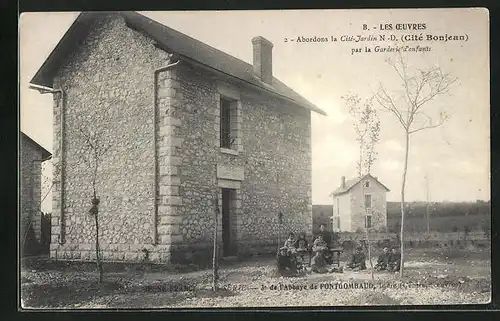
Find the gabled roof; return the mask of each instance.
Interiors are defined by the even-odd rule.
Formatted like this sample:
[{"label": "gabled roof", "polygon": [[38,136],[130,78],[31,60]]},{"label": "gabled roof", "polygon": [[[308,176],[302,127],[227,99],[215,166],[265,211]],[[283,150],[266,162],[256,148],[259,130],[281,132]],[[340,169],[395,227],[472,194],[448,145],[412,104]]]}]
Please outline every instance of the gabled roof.
[{"label": "gabled roof", "polygon": [[366,175],[352,179],[346,181],[344,187],[340,187],[335,190],[331,195],[334,196],[341,195],[346,193],[363,180],[367,177],[371,177],[373,179],[379,184],[388,192],[390,191],[386,186],[381,183],[378,179],[374,177],[370,174],[366,174]]},{"label": "gabled roof", "polygon": [[52,154],[34,140],[31,138],[26,134],[21,131],[21,139],[24,139],[33,145],[42,152],[42,160],[45,160],[43,161],[50,159],[52,156]]},{"label": "gabled roof", "polygon": [[[177,31],[135,12],[118,12],[125,20],[129,27],[138,31],[155,41],[159,48],[180,55],[180,59],[197,62],[213,70],[242,81],[259,89],[280,97],[306,109],[325,115],[326,113],[273,76],[272,85],[264,83],[254,74],[252,65]],[[63,60],[78,43],[85,38],[90,30],[91,22],[106,13],[85,12],[80,14],[30,82],[34,84],[51,87],[54,74],[58,69]]]}]

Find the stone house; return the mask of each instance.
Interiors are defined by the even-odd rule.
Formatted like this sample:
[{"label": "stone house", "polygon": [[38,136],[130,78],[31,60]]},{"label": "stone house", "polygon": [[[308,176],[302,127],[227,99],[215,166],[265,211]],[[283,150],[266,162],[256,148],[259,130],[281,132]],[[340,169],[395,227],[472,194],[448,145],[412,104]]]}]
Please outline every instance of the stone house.
[{"label": "stone house", "polygon": [[[222,256],[232,256],[276,250],[279,226],[282,234],[288,231],[311,231],[311,112],[325,113],[274,77],[272,71],[272,43],[261,37],[253,38],[249,45],[253,50],[253,64],[249,64],[135,12],[81,13],[31,81],[32,88],[54,95],[54,180],[51,258],[94,260],[93,248],[95,229],[89,211],[91,198],[90,171],[86,164],[85,137],[102,137],[101,144],[110,147],[101,160],[96,184],[100,201],[100,235],[103,259],[114,261],[137,261],[147,258],[160,263],[209,261],[212,251],[215,208],[219,205],[218,232]],[[281,211],[283,219],[281,224],[277,216]]]},{"label": "stone house", "polygon": [[374,176],[368,174],[360,178],[356,178],[346,181],[344,176],[342,176],[340,186],[332,193],[333,199],[333,211],[332,222],[334,231],[349,232],[355,232],[359,230],[363,230],[367,227],[376,230],[385,230],[387,227],[387,208],[386,193],[390,190],[385,186]]},{"label": "stone house", "polygon": [[31,224],[37,241],[41,243],[41,193],[42,183],[41,179],[42,173],[42,163],[52,157],[51,153],[23,132],[20,132],[20,182],[20,193],[19,197],[20,201],[20,237],[25,238],[29,225]]}]

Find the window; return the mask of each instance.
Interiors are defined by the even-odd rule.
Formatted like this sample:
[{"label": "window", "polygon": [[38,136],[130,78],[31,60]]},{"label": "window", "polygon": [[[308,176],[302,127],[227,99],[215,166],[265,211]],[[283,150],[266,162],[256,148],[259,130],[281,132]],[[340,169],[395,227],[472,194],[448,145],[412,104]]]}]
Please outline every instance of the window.
[{"label": "window", "polygon": [[334,226],[338,229],[340,229],[340,216],[335,216],[334,219]]},{"label": "window", "polygon": [[371,215],[367,215],[366,217],[365,215],[365,228],[371,228],[372,226],[372,217]]},{"label": "window", "polygon": [[368,181],[365,182],[365,187],[368,188],[370,187],[370,182]]},{"label": "window", "polygon": [[365,208],[371,208],[372,206],[372,199],[370,194],[366,194],[365,197]]},{"label": "window", "polygon": [[340,208],[339,210],[340,204],[338,196],[336,199],[336,203],[337,215],[341,214],[340,213]]},{"label": "window", "polygon": [[225,98],[221,97],[220,100],[220,147],[229,149],[234,141],[231,136],[231,101]]}]

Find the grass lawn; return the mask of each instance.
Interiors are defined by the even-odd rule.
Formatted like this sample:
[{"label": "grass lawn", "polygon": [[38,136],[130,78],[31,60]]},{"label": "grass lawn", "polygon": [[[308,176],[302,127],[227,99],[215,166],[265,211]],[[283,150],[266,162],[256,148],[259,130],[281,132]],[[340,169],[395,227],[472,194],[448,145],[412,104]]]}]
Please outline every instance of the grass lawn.
[{"label": "grass lawn", "polygon": [[[268,307],[291,306],[325,306],[447,304],[480,304],[490,302],[491,285],[490,250],[461,250],[455,249],[441,250],[408,249],[405,267],[405,278],[401,281],[398,274],[377,271],[373,282],[369,271],[320,274],[310,274],[302,277],[284,278],[276,274],[274,257],[252,258],[242,262],[229,262],[222,264],[220,271],[221,291],[211,292],[211,270],[184,269],[183,271],[152,267],[140,269],[124,265],[107,265],[105,275],[105,282],[98,285],[95,264],[68,264],[38,259],[25,262],[21,272],[21,287],[22,307],[27,308],[171,308],[190,307]],[[343,254],[342,261],[347,261],[347,254]]]}]

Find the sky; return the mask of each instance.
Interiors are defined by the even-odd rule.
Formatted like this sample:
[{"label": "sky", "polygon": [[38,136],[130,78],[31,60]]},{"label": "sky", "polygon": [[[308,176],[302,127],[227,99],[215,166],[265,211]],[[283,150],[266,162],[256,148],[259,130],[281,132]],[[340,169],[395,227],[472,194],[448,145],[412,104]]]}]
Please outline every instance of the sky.
[{"label": "sky", "polygon": [[[303,42],[289,41],[300,37],[333,37],[364,35],[394,34],[399,37],[403,34],[420,35],[467,35],[467,41],[429,42],[421,41],[407,42],[411,46],[431,47],[431,51],[406,54],[409,72],[438,66],[458,79],[447,94],[437,97],[426,105],[426,110],[432,115],[443,109],[451,115],[449,121],[441,127],[416,133],[411,137],[406,194],[406,201],[426,200],[425,176],[427,177],[431,201],[470,201],[490,199],[489,101],[489,29],[487,12],[481,9],[401,9],[395,10],[375,9],[370,10],[308,10],[264,11],[140,12],[146,16],[197,39],[247,62],[252,63],[252,50],[251,37],[262,36],[273,43],[273,75],[282,81],[327,113],[327,116],[312,113],[312,192],[313,204],[333,204],[329,194],[340,185],[341,176],[351,179],[356,176],[356,162],[359,153],[353,123],[342,96],[348,94],[358,94],[363,100],[374,94],[381,83],[393,93],[401,92],[401,84],[393,68],[384,60],[392,54],[377,52],[352,54],[352,48],[396,46],[396,42]],[[28,88],[29,82],[77,16],[78,12],[60,13],[24,13],[20,20],[20,114],[21,130],[52,152],[52,98],[50,94],[42,95]],[[388,201],[398,201],[400,196],[404,154],[404,132],[393,116],[385,112],[380,112],[381,129],[379,142],[376,146],[378,156],[371,173],[390,189],[387,195]],[[426,24],[426,30],[407,31],[395,30],[397,24]],[[42,210],[51,211],[50,194],[42,206]],[[393,31],[380,31],[381,25],[392,24]],[[43,175],[51,178],[51,167],[48,163]],[[372,30],[362,31],[363,24]]]}]

